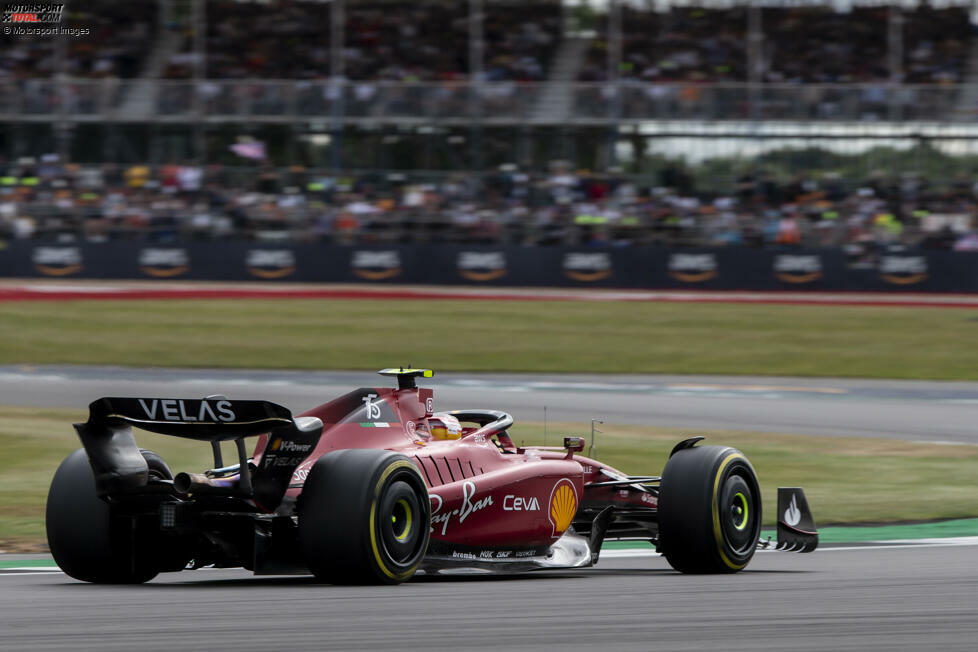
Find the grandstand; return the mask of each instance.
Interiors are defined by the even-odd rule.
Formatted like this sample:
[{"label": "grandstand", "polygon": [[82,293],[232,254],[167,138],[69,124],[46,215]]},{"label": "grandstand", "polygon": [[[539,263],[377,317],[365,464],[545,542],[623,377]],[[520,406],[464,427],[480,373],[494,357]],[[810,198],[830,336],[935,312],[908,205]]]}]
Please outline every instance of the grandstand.
[{"label": "grandstand", "polygon": [[[88,37],[4,36],[0,65],[0,230],[20,237],[112,239],[151,232],[162,238],[278,238],[343,242],[443,240],[521,244],[615,243],[684,245],[773,243],[838,245],[871,239],[953,247],[966,230],[957,217],[923,223],[921,215],[973,215],[978,205],[970,180],[978,169],[978,49],[971,2],[788,1],[490,0],[405,2],[397,0],[88,0],[67,3],[63,26],[89,29]],[[590,218],[622,228],[590,229]],[[937,231],[955,224],[955,237]]]}]

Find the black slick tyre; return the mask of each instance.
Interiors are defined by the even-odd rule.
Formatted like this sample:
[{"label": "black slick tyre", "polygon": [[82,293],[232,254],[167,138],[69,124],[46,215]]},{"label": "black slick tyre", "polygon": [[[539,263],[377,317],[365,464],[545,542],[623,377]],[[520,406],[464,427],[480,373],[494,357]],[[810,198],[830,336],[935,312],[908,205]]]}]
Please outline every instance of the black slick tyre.
[{"label": "black slick tyre", "polygon": [[[111,506],[96,495],[94,475],[84,449],[78,449],[68,456],[56,471],[49,490],[46,509],[46,526],[48,545],[56,563],[68,575],[81,581],[98,583],[136,584],[146,582],[159,574],[148,555],[140,554],[132,519],[114,514]],[[161,457],[150,451],[141,451],[149,467],[149,477],[155,479],[172,479],[172,474]]]},{"label": "black slick tyre", "polygon": [[677,451],[669,460],[663,470],[658,503],[659,535],[658,548],[673,568],[684,573],[732,573],[743,569],[753,557],[761,528],[761,495],[755,472],[747,458],[737,449],[719,446],[700,446]]},{"label": "black slick tyre", "polygon": [[298,502],[298,525],[300,546],[308,567],[319,581],[337,584],[396,584],[406,581],[415,573],[427,550],[430,527],[430,505],[426,486],[416,466],[405,456],[388,451],[368,449],[348,449],[328,453],[319,459],[309,473]]},{"label": "black slick tyre", "polygon": [[162,457],[153,451],[146,449],[140,449],[140,452],[147,463],[149,480],[151,482],[155,480],[172,480],[173,476],[172,472]]}]

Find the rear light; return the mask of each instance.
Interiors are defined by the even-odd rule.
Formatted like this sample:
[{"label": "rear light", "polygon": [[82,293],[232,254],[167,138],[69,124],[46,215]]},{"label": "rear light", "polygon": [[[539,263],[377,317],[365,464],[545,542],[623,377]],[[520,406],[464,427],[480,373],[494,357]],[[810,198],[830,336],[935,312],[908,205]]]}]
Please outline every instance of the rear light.
[{"label": "rear light", "polygon": [[159,519],[161,529],[171,529],[175,528],[176,515],[175,517],[176,507],[174,503],[165,503],[160,506]]}]

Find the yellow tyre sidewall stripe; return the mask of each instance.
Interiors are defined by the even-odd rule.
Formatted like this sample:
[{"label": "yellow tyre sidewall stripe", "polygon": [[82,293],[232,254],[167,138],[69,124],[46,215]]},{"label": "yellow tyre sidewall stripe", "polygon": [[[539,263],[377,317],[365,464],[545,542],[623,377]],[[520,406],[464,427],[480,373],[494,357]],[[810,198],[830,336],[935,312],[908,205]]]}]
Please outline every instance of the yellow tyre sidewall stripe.
[{"label": "yellow tyre sidewall stripe", "polygon": [[380,553],[377,540],[376,513],[380,492],[389,476],[398,469],[407,468],[417,473],[416,468],[411,462],[404,460],[398,460],[388,466],[381,475],[375,486],[368,524],[370,533],[371,545],[375,560],[380,570],[389,578],[395,580],[404,580],[410,577],[420,564],[421,559],[411,567],[400,573],[392,572],[387,566]]},{"label": "yellow tyre sidewall stripe", "polygon": [[718,552],[723,562],[732,570],[739,570],[745,567],[747,562],[739,564],[732,562],[725,553],[723,535],[720,523],[719,514],[719,498],[718,494],[720,481],[728,464],[735,460],[740,459],[746,462],[746,458],[740,453],[734,452],[729,454],[724,458],[716,472],[712,496],[712,512],[714,536]]}]

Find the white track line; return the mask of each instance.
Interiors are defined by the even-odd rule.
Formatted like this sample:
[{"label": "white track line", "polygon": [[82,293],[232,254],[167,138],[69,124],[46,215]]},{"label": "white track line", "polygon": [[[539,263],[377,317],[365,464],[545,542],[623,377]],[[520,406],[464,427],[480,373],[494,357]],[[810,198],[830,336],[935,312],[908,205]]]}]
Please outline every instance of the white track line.
[{"label": "white track line", "polygon": [[[891,549],[910,549],[934,547],[945,547],[978,546],[978,536],[971,537],[959,537],[940,539],[926,539],[894,540],[886,543],[878,542],[870,542],[866,545],[827,547],[820,547],[816,552],[855,551],[871,551]],[[601,559],[655,557],[662,556],[652,549],[613,549],[603,551],[600,556]],[[62,572],[59,568],[25,566],[0,570],[0,577],[7,577],[33,575],[48,575]],[[782,552],[773,548],[757,550],[759,552]],[[6,573],[2,571],[16,571]]]},{"label": "white track line", "polygon": [[[978,545],[978,536],[970,537],[939,538],[929,539],[906,539],[883,542],[867,542],[867,545],[836,546],[825,546],[818,548],[817,552],[848,551],[942,547],[974,546]],[[652,549],[614,549],[601,551],[600,558],[608,558],[655,557],[661,555]],[[761,549],[757,552],[781,552],[773,548]]]}]

